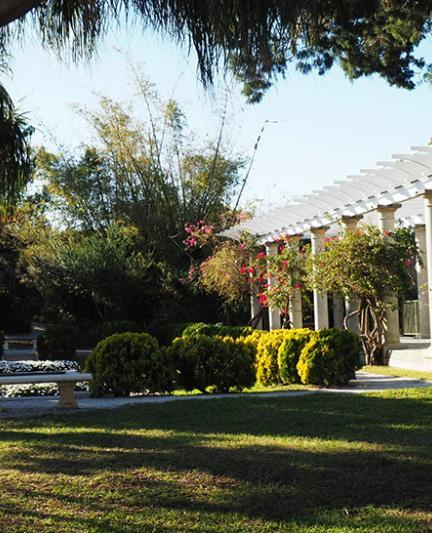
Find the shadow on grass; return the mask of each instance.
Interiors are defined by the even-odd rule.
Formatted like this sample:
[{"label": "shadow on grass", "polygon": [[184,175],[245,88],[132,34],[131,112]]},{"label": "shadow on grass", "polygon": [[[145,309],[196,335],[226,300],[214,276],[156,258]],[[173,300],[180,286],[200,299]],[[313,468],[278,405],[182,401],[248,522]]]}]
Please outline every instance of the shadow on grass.
[{"label": "shadow on grass", "polygon": [[[326,509],[330,526],[343,508],[359,509],[369,506],[429,512],[432,489],[432,411],[431,392],[419,392],[417,398],[375,396],[317,395],[298,398],[218,400],[211,402],[190,401],[159,405],[133,406],[110,412],[82,413],[72,417],[6,422],[0,425],[2,441],[14,444],[1,455],[1,468],[14,469],[25,474],[50,474],[54,480],[66,475],[72,484],[74,476],[101,476],[102,491],[84,495],[79,491],[63,494],[61,490],[33,491],[33,497],[51,497],[64,504],[70,503],[96,510],[105,505],[104,494],[119,490],[128,509],[140,509],[144,506],[211,513],[238,513],[256,519],[277,521],[298,520],[303,524],[312,524],[316,513]],[[381,515],[375,519],[382,524],[400,523],[400,519]],[[11,485],[5,492],[21,491]],[[326,520],[321,513],[320,524]]]}]

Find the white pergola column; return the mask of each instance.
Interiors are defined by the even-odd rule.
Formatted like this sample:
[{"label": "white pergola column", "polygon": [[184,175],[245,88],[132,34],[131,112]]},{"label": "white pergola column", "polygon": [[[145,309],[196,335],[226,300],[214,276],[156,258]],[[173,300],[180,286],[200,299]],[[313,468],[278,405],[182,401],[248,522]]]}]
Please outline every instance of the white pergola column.
[{"label": "white pergola column", "polygon": [[[281,329],[281,322],[280,311],[278,308],[269,305],[268,309],[269,315],[269,330]],[[266,250],[268,256],[277,256],[278,252],[278,243],[266,243]],[[269,279],[268,282],[271,287],[274,283],[274,279]]]},{"label": "white pergola column", "polygon": [[416,243],[420,251],[420,256],[424,265],[422,265],[418,262],[416,263],[417,285],[419,309],[419,338],[430,338],[429,306],[428,282],[426,248],[426,230],[425,225],[419,224],[414,227]]},{"label": "white pergola column", "polygon": [[[363,215],[351,216],[343,216],[341,219],[341,224],[344,232],[350,231],[354,231],[358,228],[358,223],[363,219]],[[358,299],[354,296],[345,300],[345,310],[346,316],[353,312],[358,308]],[[358,320],[358,315],[355,315],[347,319],[347,328],[354,332],[359,334],[360,332]]]},{"label": "white pergola column", "polygon": [[[329,327],[328,312],[328,300],[326,292],[320,293],[316,290],[313,291],[314,315],[314,319],[315,329],[317,330]],[[310,229],[311,237],[311,244],[312,254],[315,255],[323,250],[325,234],[328,228],[329,227],[322,227],[318,228]]]},{"label": "white pergola column", "polygon": [[[386,312],[386,326],[384,334],[385,338],[385,344],[388,346],[394,346],[399,344],[400,342],[399,313],[397,308],[395,309],[388,309]],[[396,222],[395,212],[401,207],[401,204],[393,204],[389,205],[381,205],[376,208],[379,216],[379,227],[382,232],[390,232],[394,231]],[[397,295],[393,294],[389,294],[388,299],[388,303],[395,305],[397,304]]]},{"label": "white pergola column", "polygon": [[428,299],[429,315],[429,331],[432,332],[432,288],[431,284],[432,280],[432,191],[425,191],[424,197],[425,203],[425,210],[424,214],[425,220],[425,250],[426,258],[427,280],[428,283],[427,288]]},{"label": "white pergola column", "polygon": [[301,291],[300,289],[294,289],[289,304],[289,315],[290,321],[292,325],[292,328],[302,328],[303,326],[302,306]]}]

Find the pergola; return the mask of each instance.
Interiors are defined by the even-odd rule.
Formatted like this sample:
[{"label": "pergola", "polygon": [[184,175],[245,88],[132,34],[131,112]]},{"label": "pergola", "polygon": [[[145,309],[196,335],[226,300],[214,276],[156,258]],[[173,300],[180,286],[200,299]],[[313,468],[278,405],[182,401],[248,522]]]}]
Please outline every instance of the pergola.
[{"label": "pergola", "polygon": [[[313,254],[322,247],[325,236],[339,233],[342,229],[355,228],[359,221],[379,226],[384,231],[392,231],[397,223],[414,228],[418,244],[423,254],[423,266],[417,265],[419,312],[419,337],[429,338],[432,324],[432,292],[428,286],[428,280],[432,280],[432,146],[414,146],[408,154],[393,154],[391,160],[378,162],[375,168],[361,170],[359,174],[347,177],[292,201],[284,207],[276,209],[235,226],[223,234],[236,240],[244,230],[259,237],[259,242],[266,245],[269,254],[277,253],[276,241],[284,235],[298,235],[311,240]],[[328,295],[314,293],[314,316],[316,329],[328,327]],[[387,318],[386,345],[395,345],[399,343],[399,316],[397,311],[389,311]],[[301,296],[292,298],[290,319],[295,327],[302,327]],[[278,309],[269,309],[270,327],[274,329],[280,327],[280,315]],[[354,302],[339,302],[334,308],[335,323],[340,321],[340,305],[345,306],[345,312],[352,310]]]}]

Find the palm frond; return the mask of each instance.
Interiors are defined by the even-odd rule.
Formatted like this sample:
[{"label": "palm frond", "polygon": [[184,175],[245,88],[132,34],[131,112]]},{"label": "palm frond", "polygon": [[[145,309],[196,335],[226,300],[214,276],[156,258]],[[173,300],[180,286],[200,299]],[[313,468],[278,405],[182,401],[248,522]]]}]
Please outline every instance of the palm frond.
[{"label": "palm frond", "polygon": [[32,162],[30,148],[30,139],[33,132],[33,128],[28,123],[24,114],[17,112],[12,101],[10,96],[4,87],[0,83],[0,204],[10,203],[15,200],[31,178],[32,172]]}]

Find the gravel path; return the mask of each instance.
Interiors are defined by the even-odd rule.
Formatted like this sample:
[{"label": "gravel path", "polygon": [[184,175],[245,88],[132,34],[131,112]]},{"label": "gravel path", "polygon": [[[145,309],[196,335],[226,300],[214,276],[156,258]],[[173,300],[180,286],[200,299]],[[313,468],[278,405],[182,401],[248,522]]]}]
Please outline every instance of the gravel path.
[{"label": "gravel path", "polygon": [[[419,380],[413,378],[385,376],[363,372],[357,372],[357,379],[352,381],[348,386],[325,389],[256,393],[196,395],[192,396],[153,396],[122,398],[92,398],[86,393],[77,393],[79,400],[80,410],[111,409],[133,404],[146,404],[163,403],[175,401],[212,400],[224,398],[255,397],[265,398],[272,397],[292,397],[305,396],[322,392],[327,393],[335,393],[358,394],[383,391],[432,386],[432,381]],[[1,400],[2,411],[0,411],[0,418],[9,418],[29,416],[58,412],[57,406],[58,398],[53,396],[49,397],[6,398]],[[78,411],[74,409],[59,412],[64,414]]]}]

